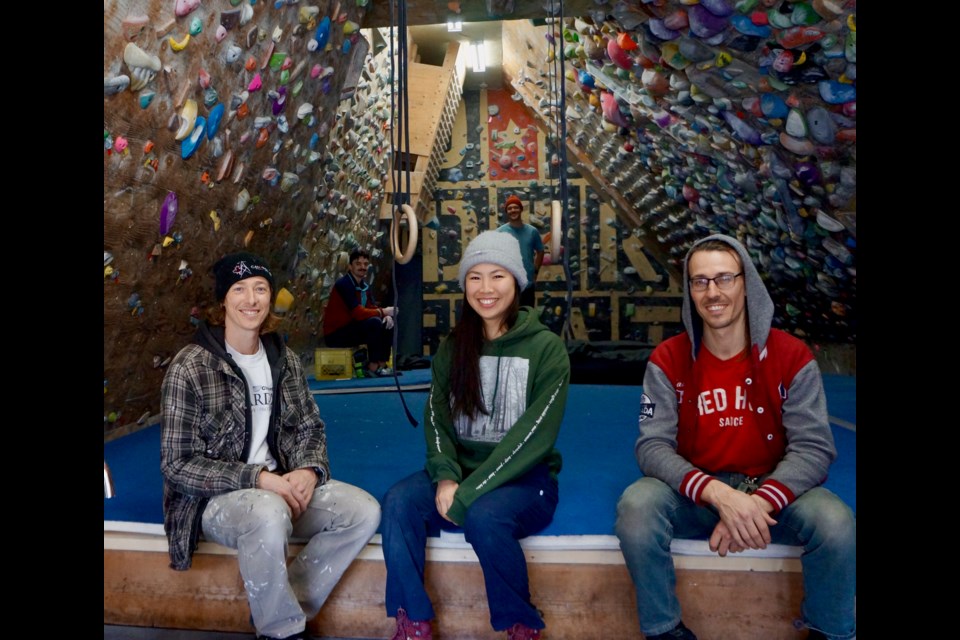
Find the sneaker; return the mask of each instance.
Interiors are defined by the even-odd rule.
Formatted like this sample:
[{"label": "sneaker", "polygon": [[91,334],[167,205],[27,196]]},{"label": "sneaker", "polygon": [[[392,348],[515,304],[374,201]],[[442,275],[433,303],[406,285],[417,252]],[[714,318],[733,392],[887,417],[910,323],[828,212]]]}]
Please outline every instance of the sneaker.
[{"label": "sneaker", "polygon": [[[373,372],[369,372],[370,377],[394,377],[394,370],[389,367],[381,367]],[[396,375],[400,376],[403,373],[397,372]]]},{"label": "sneaker", "polygon": [[532,629],[521,623],[517,623],[507,630],[508,640],[539,640],[541,637],[541,629]]},{"label": "sneaker", "polygon": [[432,640],[432,626],[430,621],[414,621],[409,619],[404,609],[400,608],[396,616],[397,630],[390,640]]},{"label": "sneaker", "polygon": [[698,640],[694,633],[685,626],[682,621],[675,627],[675,628],[667,632],[661,634],[645,636],[646,640]]}]

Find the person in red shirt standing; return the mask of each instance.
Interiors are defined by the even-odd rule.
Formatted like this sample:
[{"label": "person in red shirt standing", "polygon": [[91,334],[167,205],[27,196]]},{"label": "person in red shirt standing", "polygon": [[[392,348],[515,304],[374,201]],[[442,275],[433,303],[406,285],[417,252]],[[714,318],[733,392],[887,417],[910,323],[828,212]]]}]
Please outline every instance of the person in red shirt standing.
[{"label": "person in red shirt standing", "polygon": [[327,346],[337,348],[355,347],[366,343],[368,351],[368,376],[393,376],[393,371],[385,365],[389,362],[396,311],[396,307],[382,307],[378,306],[366,278],[370,264],[370,255],[364,250],[359,248],[351,251],[347,273],[335,283],[324,313],[324,338]]}]

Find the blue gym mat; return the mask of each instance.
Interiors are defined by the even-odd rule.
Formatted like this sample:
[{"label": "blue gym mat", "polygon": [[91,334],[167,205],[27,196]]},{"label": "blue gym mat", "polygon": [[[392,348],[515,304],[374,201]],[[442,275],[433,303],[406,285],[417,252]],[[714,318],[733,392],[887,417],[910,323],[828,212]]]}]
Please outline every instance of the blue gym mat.
[{"label": "blue gym mat", "polygon": [[[640,475],[633,453],[641,388],[637,386],[571,385],[564,421],[557,445],[565,460],[560,476],[560,502],[554,520],[540,535],[613,535],[616,502],[623,490]],[[414,428],[406,418],[397,392],[355,393],[346,392],[315,396],[327,426],[328,448],[333,477],[360,486],[379,499],[394,482],[423,467],[425,450],[422,426]],[[104,520],[143,523],[162,523],[162,479],[159,469],[160,425],[153,426],[104,444],[104,458],[111,468],[117,496],[104,501]],[[825,375],[824,381],[838,455],[825,484],[856,511],[856,377]],[[406,391],[403,395],[412,414],[420,423],[427,396],[426,391]],[[429,384],[429,370],[417,370],[400,377],[411,384],[424,373]],[[343,382],[350,385],[388,382],[392,389],[393,378]],[[337,383],[311,381],[311,388],[322,391]]]}]

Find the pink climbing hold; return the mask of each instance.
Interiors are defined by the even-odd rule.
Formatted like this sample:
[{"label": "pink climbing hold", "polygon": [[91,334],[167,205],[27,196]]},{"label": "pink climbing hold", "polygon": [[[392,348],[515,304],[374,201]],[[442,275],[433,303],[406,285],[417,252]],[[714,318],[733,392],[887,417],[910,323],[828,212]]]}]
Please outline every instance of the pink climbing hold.
[{"label": "pink climbing hold", "polygon": [[250,82],[248,86],[248,91],[255,91],[259,90],[262,86],[262,82],[261,77],[259,73],[257,73]]},{"label": "pink climbing hold", "polygon": [[630,126],[620,111],[616,98],[611,92],[603,91],[601,97],[601,102],[603,115],[606,120],[620,127]]},{"label": "pink climbing hold", "polygon": [[178,17],[182,17],[187,15],[196,9],[200,6],[200,0],[175,0],[175,15]]},{"label": "pink climbing hold", "polygon": [[607,43],[607,53],[611,60],[619,67],[623,69],[630,70],[633,64],[632,60],[629,55],[619,45],[615,39],[610,39]]}]

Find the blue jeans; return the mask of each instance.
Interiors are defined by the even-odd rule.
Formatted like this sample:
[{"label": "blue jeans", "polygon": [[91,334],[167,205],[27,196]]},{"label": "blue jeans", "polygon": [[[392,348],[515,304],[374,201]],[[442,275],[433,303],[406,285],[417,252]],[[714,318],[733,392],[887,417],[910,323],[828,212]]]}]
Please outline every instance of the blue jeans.
[{"label": "blue jeans", "polygon": [[[675,593],[676,579],[670,547],[673,538],[709,538],[719,518],[711,509],[697,505],[658,479],[643,477],[626,489],[618,502],[616,531],[625,560],[635,586],[641,630],[646,636],[667,632],[681,621],[680,605]],[[856,634],[855,607],[856,581],[856,523],[850,508],[830,491],[818,486],[805,493],[774,517],[778,523],[770,528],[772,543],[803,546],[802,563],[805,596],[801,613],[807,625],[834,639],[853,638]],[[718,474],[720,479],[735,487],[744,479],[743,474]]]},{"label": "blue jeans", "polygon": [[[546,626],[530,599],[526,560],[518,540],[538,532],[550,523],[558,502],[558,485],[546,465],[539,465],[523,476],[480,497],[469,507],[463,528],[465,537],[477,554],[483,573],[493,629],[500,631],[519,623],[540,630]],[[396,616],[398,609],[403,608],[411,620],[432,620],[436,615],[424,586],[427,531],[436,532],[441,528],[452,529],[453,525],[441,517],[435,506],[436,488],[426,471],[419,471],[395,484],[385,495],[383,503],[382,542],[387,572],[386,587],[386,608],[388,616]]]},{"label": "blue jeans", "polygon": [[[379,506],[374,498],[360,488],[335,480],[330,480],[316,488],[308,507],[296,521],[292,521],[290,508],[278,494],[260,489],[241,489],[216,496],[210,500],[202,515],[202,530],[206,539],[237,550],[240,571],[255,627],[259,634],[275,637],[285,637],[303,630],[307,621],[315,617],[348,566],[376,532],[380,516]],[[292,539],[307,540],[307,545],[287,567],[287,544]]]}]

